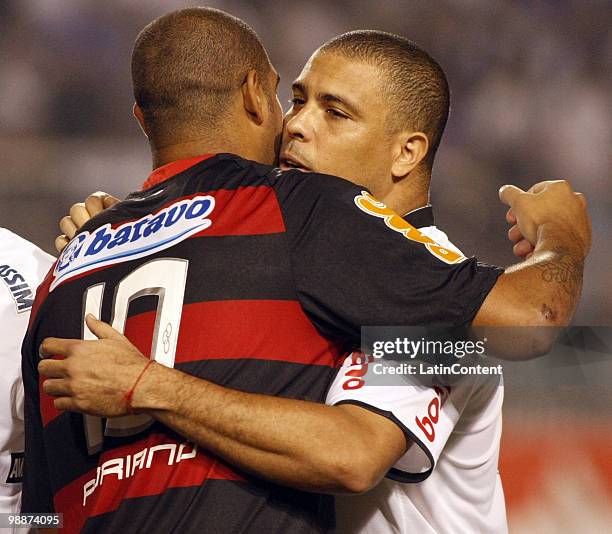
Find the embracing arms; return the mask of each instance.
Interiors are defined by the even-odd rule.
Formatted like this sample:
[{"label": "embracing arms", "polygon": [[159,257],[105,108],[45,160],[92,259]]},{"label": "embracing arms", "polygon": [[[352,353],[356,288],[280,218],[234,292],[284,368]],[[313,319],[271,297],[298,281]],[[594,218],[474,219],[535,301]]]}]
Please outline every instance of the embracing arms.
[{"label": "embracing arms", "polygon": [[[584,262],[591,245],[591,227],[584,195],[574,192],[567,181],[548,181],[536,184],[526,192],[514,186],[504,186],[500,191],[500,199],[510,207],[506,219],[512,225],[507,236],[514,244],[514,253],[524,261],[511,266],[500,276],[475,316],[472,326],[566,326],[571,320],[581,294]],[[65,234],[56,238],[56,247],[59,253],[83,224],[93,216],[116,203],[118,199],[104,193],[94,193],[84,203],[72,205],[69,215],[62,219],[59,226]]]},{"label": "embracing arms", "polygon": [[[310,490],[336,492],[362,492],[373,486],[404,453],[409,443],[401,429],[389,419],[355,406],[326,406],[309,402],[235,391],[154,363],[144,374],[135,391],[132,405],[136,411],[148,414],[236,466],[279,483]],[[563,182],[544,182],[526,193],[516,189],[505,189],[501,196],[511,207],[509,220],[516,223],[509,236],[531,255],[530,259],[511,269],[499,279],[476,316],[475,325],[566,324],[570,320],[579,297],[583,262],[590,244],[590,230],[584,200]],[[101,340],[93,341],[46,339],[40,348],[44,354],[65,356],[64,360],[43,360],[38,367],[45,378],[43,390],[54,397],[56,408],[110,417],[126,414],[125,396],[148,361],[127,339],[104,323],[88,317],[88,326]],[[567,265],[572,275],[573,285],[554,275],[560,265]]]},{"label": "embracing arms", "polygon": [[[352,405],[334,406],[232,390],[153,362],[143,375],[134,392],[132,407],[137,413],[146,413],[186,437],[241,469],[281,484],[312,491],[342,493],[359,493],[373,487],[405,451],[408,444],[401,429],[389,419]],[[105,323],[88,316],[87,325],[101,340],[87,341],[47,338],[41,345],[41,354],[64,356],[64,360],[48,359],[40,361],[39,372],[46,377],[42,390],[53,396],[56,408],[83,412],[106,417],[115,417],[127,414],[125,393],[130,390],[148,361],[128,340]]]}]

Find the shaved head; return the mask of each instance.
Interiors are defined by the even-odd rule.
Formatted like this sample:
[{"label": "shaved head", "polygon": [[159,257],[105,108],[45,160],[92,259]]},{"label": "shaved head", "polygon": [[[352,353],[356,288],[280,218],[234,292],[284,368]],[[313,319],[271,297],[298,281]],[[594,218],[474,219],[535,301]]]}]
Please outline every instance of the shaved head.
[{"label": "shaved head", "polygon": [[132,54],[132,76],[135,101],[142,110],[148,134],[152,143],[158,147],[173,144],[177,139],[197,138],[203,131],[210,135],[230,128],[231,118],[228,113],[233,96],[241,87],[249,70],[256,70],[266,90],[273,94],[275,89],[268,82],[271,65],[265,49],[255,32],[241,20],[221,11],[210,8],[188,8],[164,15],[146,26],[137,37]]},{"label": "shaved head", "polygon": [[322,45],[317,52],[323,54],[336,54],[347,59],[362,62],[379,68],[383,75],[384,96],[388,99],[388,124],[391,132],[406,130],[421,131],[427,135],[429,142],[429,148],[425,161],[431,169],[448,117],[450,101],[449,87],[444,72],[438,63],[426,52],[406,38],[381,31],[363,30],[345,33]]}]

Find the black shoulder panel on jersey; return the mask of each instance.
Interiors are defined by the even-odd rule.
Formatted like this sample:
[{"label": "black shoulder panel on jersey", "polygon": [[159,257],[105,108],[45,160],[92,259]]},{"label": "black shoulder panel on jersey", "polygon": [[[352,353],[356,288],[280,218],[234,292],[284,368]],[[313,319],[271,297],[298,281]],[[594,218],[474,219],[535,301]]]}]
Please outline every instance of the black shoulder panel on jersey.
[{"label": "black shoulder panel on jersey", "polygon": [[358,346],[361,326],[382,325],[436,325],[457,326],[469,324],[486,296],[503,270],[459,256],[449,260],[443,254],[453,256],[452,252],[440,251],[441,247],[375,199],[364,188],[342,179],[326,175],[290,171],[281,174],[274,183],[286,224],[296,288],[305,311],[320,330],[327,336],[349,338]]}]

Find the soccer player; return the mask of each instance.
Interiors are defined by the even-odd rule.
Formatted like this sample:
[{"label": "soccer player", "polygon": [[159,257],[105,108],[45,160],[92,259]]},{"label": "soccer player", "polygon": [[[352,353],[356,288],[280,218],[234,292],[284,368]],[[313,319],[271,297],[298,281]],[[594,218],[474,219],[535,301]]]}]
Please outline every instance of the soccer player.
[{"label": "soccer player", "polygon": [[[449,250],[457,250],[444,233],[434,226],[433,209],[428,203],[432,167],[449,113],[449,88],[444,72],[433,58],[406,39],[381,32],[357,30],[334,38],[314,52],[293,85],[292,107],[287,114],[281,161],[281,168],[296,166],[343,176],[377,190],[386,204],[391,206],[422,233]],[[413,443],[374,489],[359,496],[340,496],[336,498],[337,532],[344,534],[427,533],[485,532],[501,534],[507,531],[503,491],[497,468],[501,433],[502,385],[498,376],[472,376],[433,388],[428,386],[423,377],[403,376],[401,385],[367,387],[368,375],[356,381],[366,368],[364,356],[348,357],[327,394],[327,404],[349,403],[379,413],[395,421]],[[381,160],[372,165],[353,156],[378,143],[384,146],[399,122],[402,128],[409,124],[414,133],[405,143],[416,147],[415,165],[397,181],[378,171],[378,167],[387,168],[393,159]],[[381,101],[385,83],[390,96]],[[389,365],[383,359],[376,365]],[[370,448],[373,457],[378,452]]]},{"label": "soccer player", "polygon": [[[550,311],[504,301],[504,292],[512,289],[548,302],[563,289],[538,282],[538,253],[552,251],[553,235],[562,238],[566,218],[554,218],[550,203],[560,202],[577,225],[580,246],[571,248],[570,257],[580,264],[589,244],[583,203],[564,186],[544,184],[539,199],[513,202],[519,191],[509,192],[523,234],[537,245],[531,265],[507,274],[455,255],[400,221],[359,187],[325,175],[279,172],[226,153],[210,157],[197,154],[225,151],[272,163],[280,125],[273,91],[275,75],[256,36],[235,20],[211,10],[186,10],[158,19],[141,34],[134,51],[135,110],[152,145],[155,170],[145,189],[92,220],[64,251],[45,285],[49,290],[32,327],[25,355],[30,364],[31,460],[47,471],[47,477],[26,482],[27,508],[60,509],[72,529],[187,529],[202,531],[310,531],[330,527],[322,496],[291,492],[244,474],[257,472],[276,482],[319,491],[362,491],[373,485],[406,449],[406,437],[396,424],[359,406],[328,406],[296,399],[322,401],[341,351],[330,339],[342,339],[347,347],[358,347],[361,324],[420,324],[434,319],[446,324],[468,324],[478,312],[482,322],[494,322],[499,312],[480,305],[493,285],[501,311],[545,323],[563,323],[571,316],[578,294],[556,301]],[[82,328],[86,338],[103,337],[101,341],[46,339],[41,352],[66,356],[65,361],[47,359],[38,365],[46,380],[40,400],[43,420],[36,420],[39,401],[35,349],[46,336],[73,337]],[[150,364],[128,340],[88,314],[104,317],[164,365]],[[57,409],[108,417],[105,429],[98,420]],[[76,301],[83,302],[83,315],[68,316]],[[168,426],[207,449],[194,449]],[[51,312],[61,304],[65,314],[60,322]],[[373,444],[380,453],[374,463],[367,450]],[[446,306],[425,307],[425,296]],[[419,273],[426,272],[430,278],[424,286]],[[231,469],[211,453],[238,467]]]},{"label": "soccer player", "polygon": [[21,346],[26,330],[35,294],[36,288],[53,262],[53,258],[32,244],[4,228],[0,228],[0,321],[2,325],[3,343],[0,352],[0,397],[1,401],[0,420],[0,513],[16,513],[20,511],[24,450],[23,405],[23,387],[21,377]]}]

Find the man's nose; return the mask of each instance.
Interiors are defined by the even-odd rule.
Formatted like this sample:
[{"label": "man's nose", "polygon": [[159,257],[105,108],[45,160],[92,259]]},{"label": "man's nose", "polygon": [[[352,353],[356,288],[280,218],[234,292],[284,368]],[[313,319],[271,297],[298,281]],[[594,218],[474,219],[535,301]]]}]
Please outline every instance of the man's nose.
[{"label": "man's nose", "polygon": [[310,111],[305,108],[303,108],[298,111],[287,116],[285,120],[285,128],[286,134],[289,138],[304,141],[309,141],[312,135],[312,124],[311,126],[312,115]]}]

